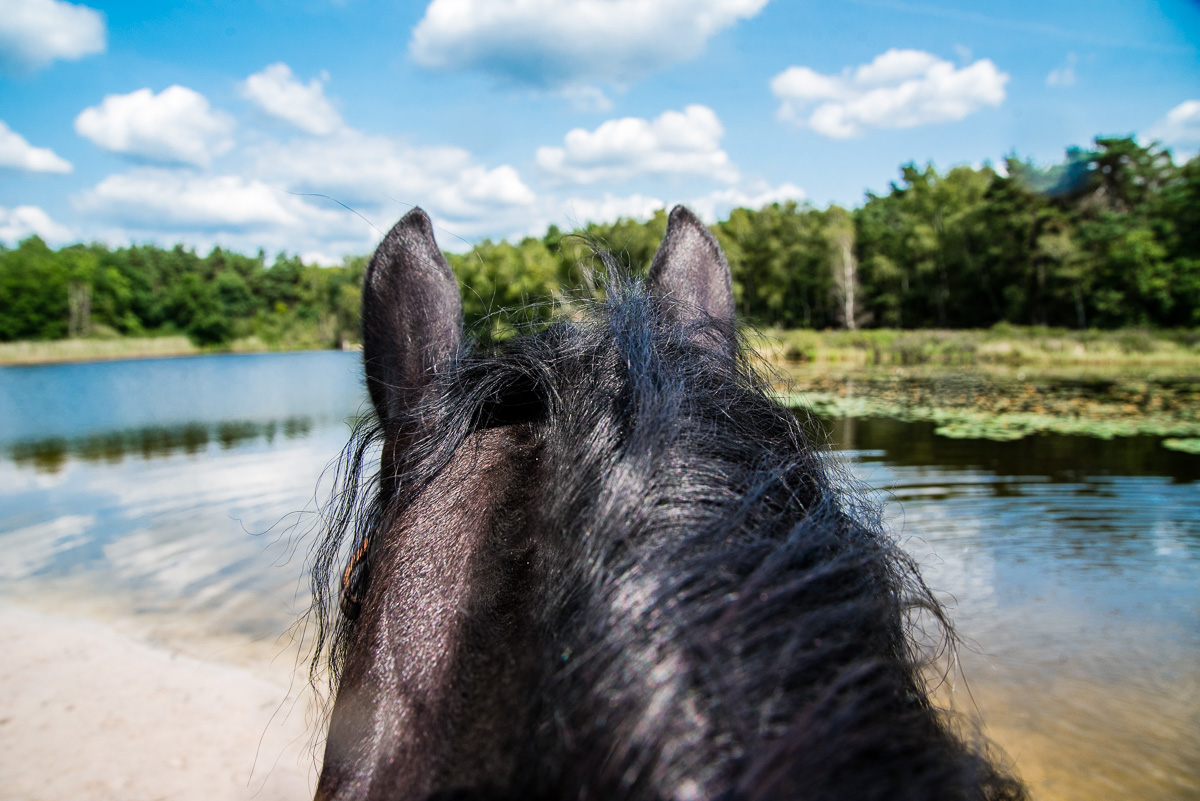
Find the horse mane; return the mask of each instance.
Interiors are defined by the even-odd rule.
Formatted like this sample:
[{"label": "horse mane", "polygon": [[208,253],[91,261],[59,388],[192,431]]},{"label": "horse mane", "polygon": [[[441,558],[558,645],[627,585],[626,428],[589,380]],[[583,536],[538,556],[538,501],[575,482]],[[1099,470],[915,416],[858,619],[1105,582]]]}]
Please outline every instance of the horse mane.
[{"label": "horse mane", "polygon": [[615,787],[627,798],[707,798],[709,787],[724,786],[723,798],[1024,798],[1023,788],[992,763],[985,742],[929,700],[935,661],[958,645],[950,621],[912,562],[882,526],[880,507],[848,480],[806,434],[803,422],[779,404],[736,323],[711,317],[680,323],[635,276],[600,254],[609,269],[604,299],[582,303],[540,331],[488,346],[466,345],[431,381],[411,414],[423,433],[402,445],[385,477],[377,469],[386,434],[375,417],[362,418],[341,458],[312,575],[317,639],[310,677],[336,688],[356,624],[356,603],[371,580],[375,539],[432,483],[474,431],[534,420],[553,429],[543,437],[535,506],[523,524],[557,527],[542,552],[526,555],[547,580],[534,588],[543,665],[525,722],[540,765],[513,794],[535,799],[555,785]]}]

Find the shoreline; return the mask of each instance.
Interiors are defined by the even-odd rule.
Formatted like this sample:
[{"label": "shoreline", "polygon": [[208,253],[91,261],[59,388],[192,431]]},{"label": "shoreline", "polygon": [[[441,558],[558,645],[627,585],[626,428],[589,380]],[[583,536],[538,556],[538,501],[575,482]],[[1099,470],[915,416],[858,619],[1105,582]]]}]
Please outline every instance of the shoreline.
[{"label": "shoreline", "polygon": [[[59,801],[66,798],[100,801],[289,801],[313,796],[318,768],[319,740],[307,689],[289,689],[258,661],[242,664],[190,656],[171,645],[124,633],[111,624],[63,610],[48,614],[8,599],[0,599],[0,633],[8,652],[0,668],[0,755],[0,796],[25,801]],[[1042,801],[1070,801],[1106,797],[1116,786],[1138,798],[1179,798],[1185,784],[1144,772],[1144,752],[1126,753],[1121,733],[1129,730],[1182,766],[1193,751],[1184,743],[1190,712],[1161,697],[1141,699],[1158,713],[1145,718],[1122,694],[1145,695],[1145,691],[1084,674],[1067,675],[1041,691],[1069,709],[1084,709],[1089,723],[1082,737],[1069,720],[1039,722],[1030,705],[1038,703],[1028,687],[1006,682],[995,685],[985,679],[1001,657],[970,653],[965,674],[979,677],[971,691],[944,688],[937,702],[963,719],[968,732],[978,723],[1005,760]],[[1193,697],[1194,680],[1184,676],[1177,687],[1182,697]]]},{"label": "shoreline", "polygon": [[269,353],[288,353],[360,350],[360,346],[352,345],[346,348],[277,348],[253,341],[236,341],[227,347],[216,348],[195,346],[184,336],[125,338],[106,340],[69,339],[46,341],[24,341],[0,343],[0,367],[10,367],[140,360],[160,358],[182,358],[210,355],[235,355]]},{"label": "shoreline", "polygon": [[41,612],[7,599],[0,601],[0,638],[8,651],[0,667],[0,683],[7,689],[0,697],[0,781],[5,797],[34,801],[71,798],[137,801],[168,797],[180,801],[207,799],[253,799],[267,801],[312,797],[317,767],[311,698],[306,685],[288,687],[266,671],[187,655],[173,648],[150,644],[93,619]]},{"label": "shoreline", "polygon": [[[747,340],[764,362],[776,369],[939,366],[950,367],[1002,367],[1123,369],[1128,368],[1200,369],[1200,330],[1153,329],[1073,330],[1010,326],[987,329],[866,329],[862,330],[746,329]],[[198,347],[185,336],[175,336],[0,342],[0,367],[180,357],[222,354],[308,352],[331,350],[361,351],[361,344],[347,342],[340,348],[286,347],[272,346],[255,337],[241,338],[221,347]]]}]

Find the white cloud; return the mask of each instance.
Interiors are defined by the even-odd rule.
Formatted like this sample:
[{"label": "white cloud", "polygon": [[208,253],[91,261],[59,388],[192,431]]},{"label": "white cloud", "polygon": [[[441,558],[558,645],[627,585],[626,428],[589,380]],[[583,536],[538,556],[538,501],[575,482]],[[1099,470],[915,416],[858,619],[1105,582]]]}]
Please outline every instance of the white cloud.
[{"label": "white cloud", "polygon": [[[689,208],[710,225],[727,216],[734,208],[744,207],[756,210],[770,204],[804,200],[806,193],[802,188],[790,183],[773,186],[759,180],[743,186],[723,188],[679,201]],[[659,210],[667,207],[666,203],[658,198],[637,193],[627,196],[617,196],[605,192],[600,198],[572,198],[563,202],[551,201],[560,207],[560,218],[565,211],[567,227],[583,226],[589,223],[609,223],[621,218],[648,220]],[[536,235],[544,233],[545,225]]]},{"label": "white cloud", "polygon": [[264,112],[289,123],[310,134],[321,136],[331,134],[343,126],[341,117],[324,93],[324,84],[329,80],[326,72],[306,85],[297,80],[287,64],[280,62],[268,66],[261,71],[251,75],[241,85],[242,94]]},{"label": "white cloud", "polygon": [[908,79],[921,77],[938,64],[944,62],[928,52],[903,49],[892,49],[877,57],[871,63],[859,66],[854,73],[854,79],[857,84],[864,86],[875,86],[898,83]]},{"label": "white cloud", "polygon": [[477,219],[497,210],[528,207],[534,200],[534,193],[522,180],[517,170],[506,164],[491,169],[475,163],[468,151],[452,147],[411,147],[384,136],[371,136],[347,128],[335,135],[321,139],[263,146],[252,151],[258,173],[296,189],[326,193],[344,203],[376,207],[392,198],[403,203],[418,202],[434,214],[453,219]]},{"label": "white cloud", "polygon": [[0,562],[0,577],[10,581],[25,578],[51,565],[58,554],[88,542],[87,532],[95,525],[96,515],[67,515],[44,522],[5,532],[5,546]]},{"label": "white cloud", "polygon": [[1169,111],[1165,117],[1154,125],[1146,134],[1149,139],[1156,140],[1168,145],[1200,145],[1200,99],[1191,99],[1181,103]]},{"label": "white cloud", "polygon": [[571,198],[560,205],[568,218],[567,225],[571,228],[585,226],[589,223],[610,223],[622,218],[629,218],[637,220],[648,220],[660,209],[665,208],[665,203],[660,199],[638,193],[627,196],[616,196],[610,193],[605,193],[599,198]]},{"label": "white cloud", "polygon": [[10,246],[29,236],[36,234],[49,244],[55,245],[69,242],[74,238],[71,229],[52,220],[48,214],[37,206],[24,205],[11,208],[0,207],[0,242]]},{"label": "white cloud", "polygon": [[68,173],[73,170],[72,164],[54,153],[51,149],[34,147],[23,137],[10,129],[4,121],[0,120],[0,166],[36,172]]},{"label": "white cloud", "polygon": [[72,198],[76,210],[89,219],[88,237],[114,245],[151,241],[166,247],[182,242],[201,251],[217,245],[247,254],[256,251],[302,253],[323,264],[337,263],[343,255],[368,253],[381,234],[367,222],[333,203],[298,196],[261,180],[233,175],[207,175],[187,168],[173,169],[145,167],[110,176]]},{"label": "white cloud", "polygon": [[542,238],[551,224],[568,231],[583,227],[591,223],[610,223],[622,218],[646,220],[652,217],[657,210],[665,208],[665,203],[660,199],[640,193],[620,197],[606,191],[601,197],[581,197],[541,196],[537,201],[536,208],[519,218],[514,216],[502,236],[510,241],[518,241],[527,237]]},{"label": "white cloud", "polygon": [[156,95],[147,87],[125,95],[107,95],[99,106],[86,109],[75,119],[75,131],[101,147],[116,152],[155,161],[193,164],[208,167],[214,158],[233,148],[232,133],[235,121],[228,114],[211,108],[207,98],[191,89],[175,84]]},{"label": "white cloud", "polygon": [[657,197],[640,193],[621,196],[606,192],[599,196],[545,196],[539,199],[536,213],[514,228],[509,238],[516,241],[529,235],[541,239],[551,222],[566,230],[573,230],[591,223],[611,223],[624,217],[642,221],[652,218],[657,212],[677,203],[682,203],[710,224],[728,215],[731,210],[738,207],[757,209],[774,202],[801,201],[805,198],[804,189],[789,183],[773,187],[763,181],[751,181],[739,186],[722,188],[700,195],[682,198],[676,196],[670,204]]},{"label": "white cloud", "polygon": [[756,210],[774,203],[784,203],[790,201],[803,201],[807,193],[800,187],[790,183],[786,183],[773,187],[761,181],[744,187],[732,187],[716,190],[705,195],[693,198],[685,203],[706,223],[712,224],[725,217],[735,208],[743,207]]},{"label": "white cloud", "polygon": [[611,110],[613,106],[612,100],[598,87],[580,84],[569,86],[563,89],[561,93],[564,98],[568,100],[576,110],[591,112],[605,112]]},{"label": "white cloud", "polygon": [[4,0],[0,5],[0,60],[23,69],[34,70],[47,66],[55,60],[77,60],[88,55],[104,52],[106,45],[106,28],[103,14],[93,9],[57,0]]},{"label": "white cloud", "polygon": [[601,181],[618,182],[645,175],[696,175],[731,183],[738,180],[738,171],[719,145],[725,131],[715,113],[703,105],[690,105],[681,112],[669,110],[653,120],[629,117],[607,121],[593,131],[574,129],[565,136],[564,147],[542,147],[537,150],[536,161],[543,170],[561,181],[579,184],[589,184]]},{"label": "white cloud", "polygon": [[740,20],[755,16],[768,0],[496,0],[433,0],[414,30],[410,44],[411,55],[419,65],[442,69],[472,69],[530,85],[550,87],[598,81],[625,83],[699,55],[710,37]]},{"label": "white cloud", "polygon": [[892,49],[854,70],[847,68],[837,75],[825,75],[806,67],[793,66],[776,76],[770,83],[773,92],[782,102],[778,113],[779,119],[811,128],[823,136],[839,139],[860,135],[868,129],[903,128],[959,120],[988,106],[997,106],[1003,103],[1008,75],[999,71],[991,60],[983,59],[961,68],[924,51]]},{"label": "white cloud", "polygon": [[304,200],[256,180],[233,176],[208,176],[189,171],[157,168],[140,168],[124,173],[111,175],[76,198],[76,205],[81,211],[136,227],[163,228],[171,226],[198,229],[237,229],[270,226],[293,228],[303,225],[327,223],[330,214],[307,204]]},{"label": "white cloud", "polygon": [[1075,53],[1069,53],[1064,64],[1050,72],[1046,78],[1046,85],[1068,87],[1074,85],[1076,81],[1075,66],[1077,59]]}]

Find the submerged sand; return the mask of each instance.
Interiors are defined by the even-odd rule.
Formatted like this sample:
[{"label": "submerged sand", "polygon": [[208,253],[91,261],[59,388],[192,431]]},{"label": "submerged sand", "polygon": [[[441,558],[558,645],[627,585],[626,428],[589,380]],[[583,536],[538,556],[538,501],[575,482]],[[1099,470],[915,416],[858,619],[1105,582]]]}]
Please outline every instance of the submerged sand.
[{"label": "submerged sand", "polygon": [[[0,801],[200,799],[294,800],[312,798],[319,757],[319,725],[313,721],[311,692],[296,675],[293,658],[278,644],[197,638],[183,633],[186,622],[173,620],[165,632],[143,625],[134,637],[89,617],[45,613],[0,599]],[[1200,675],[1193,665],[1178,665],[1170,691],[1126,681],[1050,679],[1033,687],[990,683],[986,664],[969,670],[977,679],[972,693],[995,741],[1007,752],[1039,801],[1090,801],[1103,798],[1196,799],[1198,791],[1196,726],[1200,718]],[[186,642],[191,656],[178,650]]]},{"label": "submerged sand", "polygon": [[253,799],[260,801],[310,798],[315,784],[316,767],[309,714],[309,695],[304,687],[287,687],[287,670],[281,682],[242,666],[199,660],[168,648],[151,646],[100,623],[42,613],[6,602],[0,604],[0,798],[27,801],[74,799],[119,799],[123,801]]}]

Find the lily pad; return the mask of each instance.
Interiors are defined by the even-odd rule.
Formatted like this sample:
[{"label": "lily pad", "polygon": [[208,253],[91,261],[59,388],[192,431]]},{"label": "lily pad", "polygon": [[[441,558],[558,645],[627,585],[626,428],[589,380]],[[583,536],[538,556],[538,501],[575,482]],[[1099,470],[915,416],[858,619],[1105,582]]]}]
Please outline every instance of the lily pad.
[{"label": "lily pad", "polygon": [[1200,378],[1190,373],[1178,375],[1067,375],[1022,373],[1011,375],[970,368],[950,370],[895,369],[884,370],[810,371],[797,375],[790,392],[779,393],[783,404],[825,417],[886,417],[906,421],[924,420],[935,424],[937,435],[958,439],[1014,440],[1043,432],[1108,439],[1129,436],[1171,437],[1182,440],[1200,438]]}]

